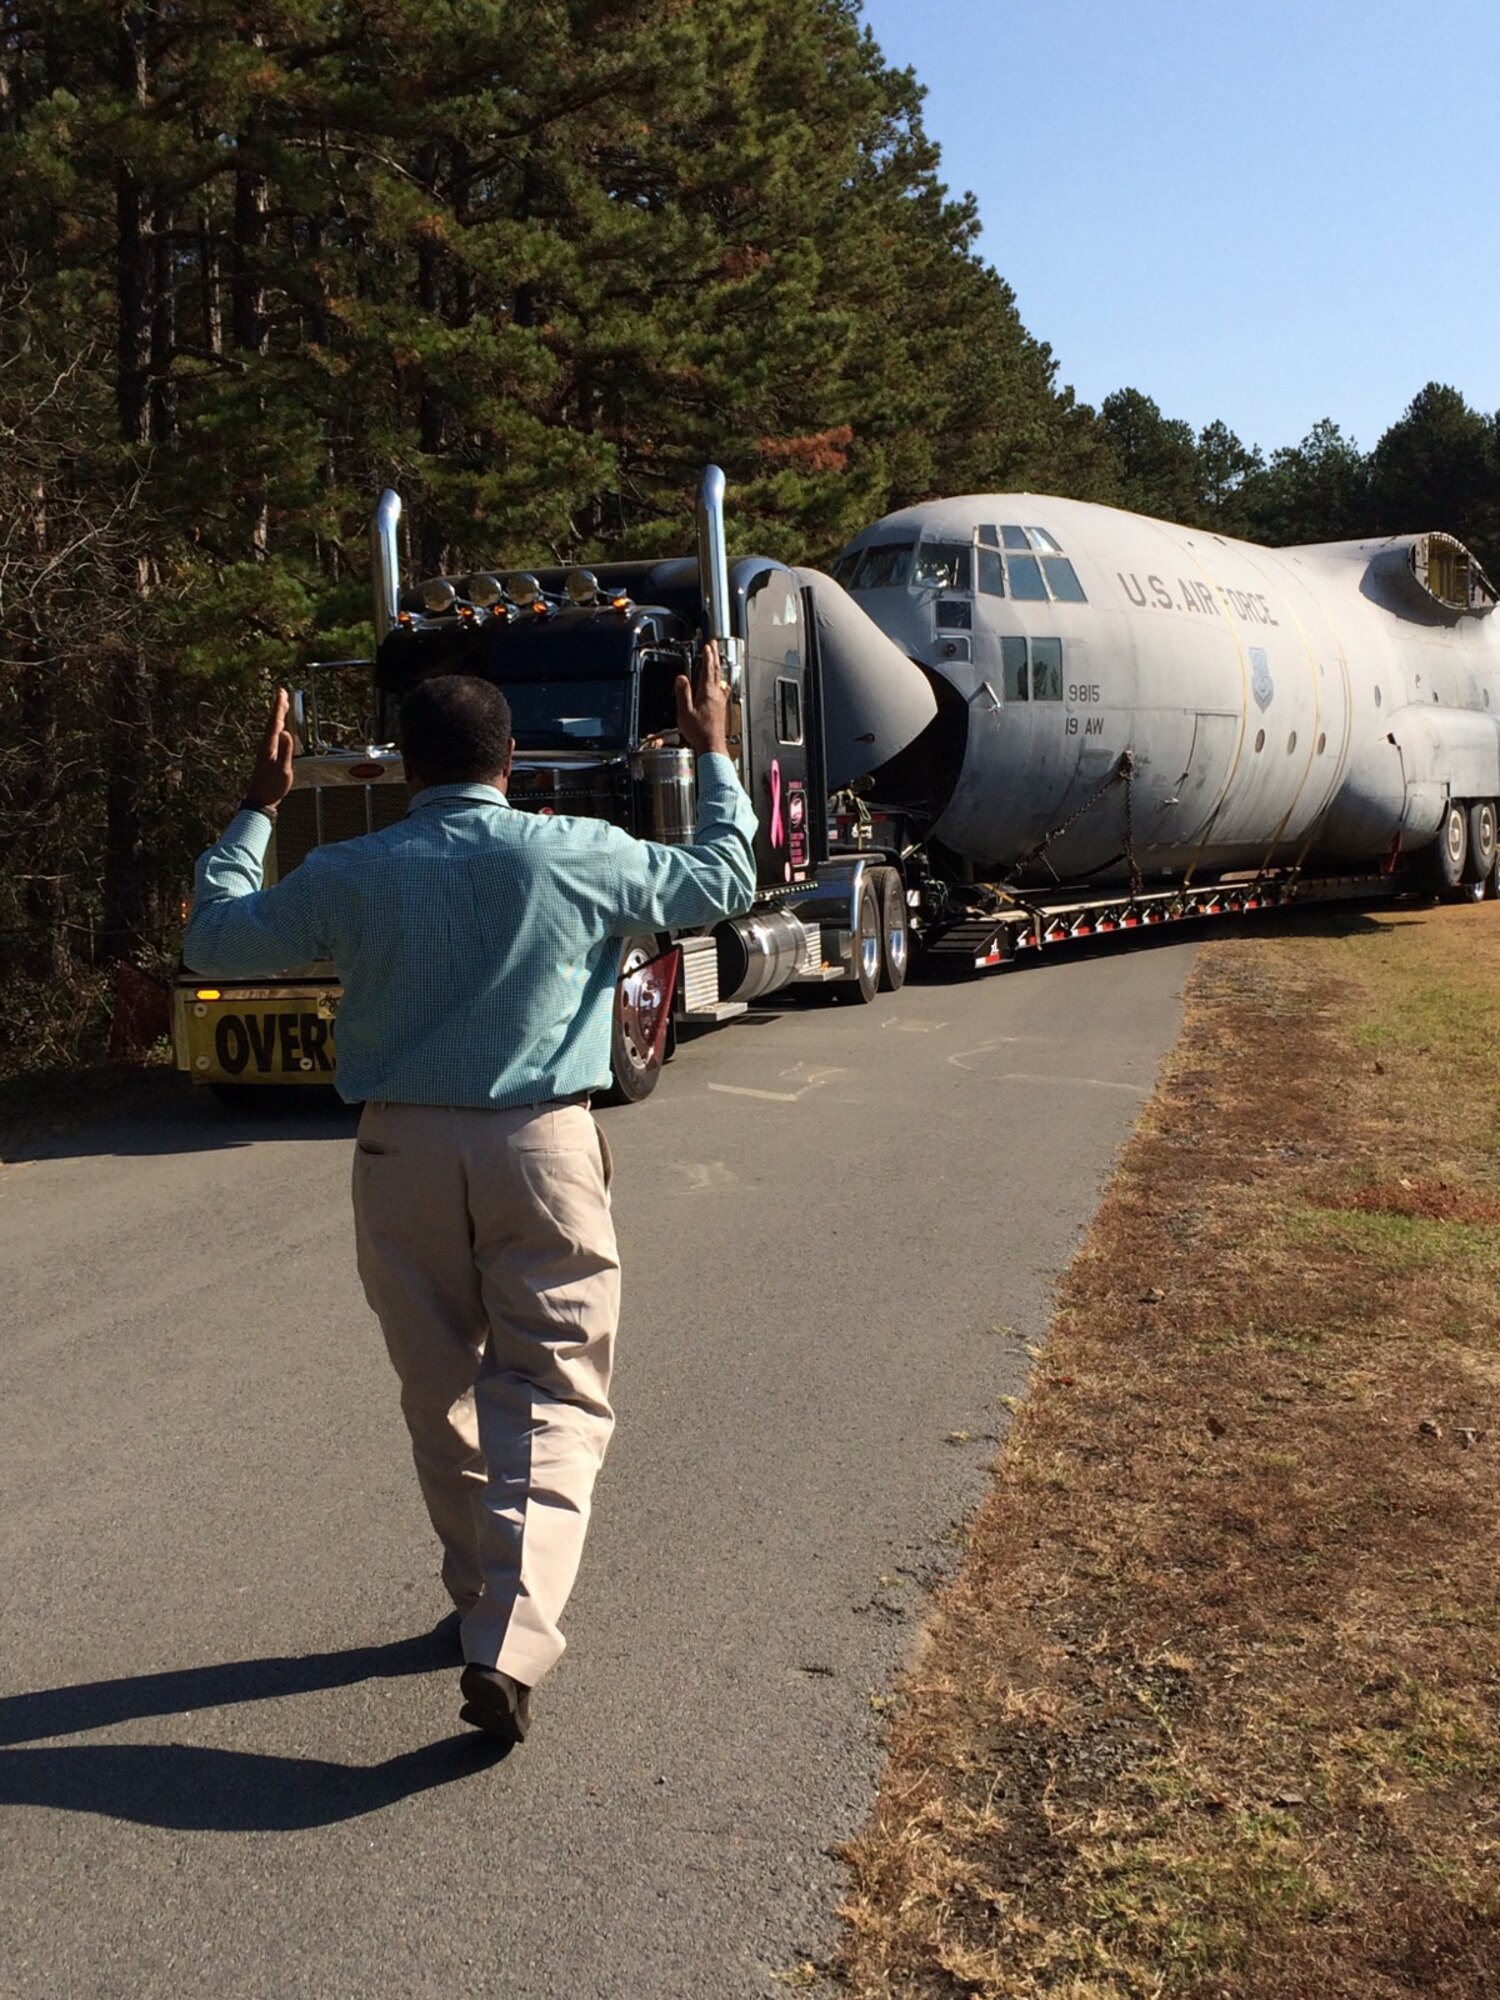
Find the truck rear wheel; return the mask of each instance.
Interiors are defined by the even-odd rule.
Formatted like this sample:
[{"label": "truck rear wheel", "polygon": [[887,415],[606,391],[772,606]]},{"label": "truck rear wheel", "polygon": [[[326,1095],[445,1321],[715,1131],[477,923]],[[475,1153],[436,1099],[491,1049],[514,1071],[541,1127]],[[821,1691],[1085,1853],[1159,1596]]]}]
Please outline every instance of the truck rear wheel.
[{"label": "truck rear wheel", "polygon": [[910,951],[909,916],[902,877],[897,869],[889,868],[879,871],[879,893],[882,927],[880,989],[889,992],[899,991],[906,981]]},{"label": "truck rear wheel", "polygon": [[670,1022],[662,1019],[662,1009],[670,1004],[670,989],[662,976],[662,956],[652,936],[629,938],[622,949],[612,1017],[611,1046],[611,1086],[600,1098],[606,1104],[631,1104],[641,1102],[653,1092],[661,1074]]},{"label": "truck rear wheel", "polygon": [[877,883],[872,873],[866,873],[861,884],[856,915],[856,926],[851,940],[853,997],[862,1005],[872,1002],[880,988],[883,959],[881,902]]},{"label": "truck rear wheel", "polygon": [[1466,880],[1482,884],[1494,873],[1497,855],[1497,827],[1495,801],[1483,800],[1472,803],[1468,810]]}]

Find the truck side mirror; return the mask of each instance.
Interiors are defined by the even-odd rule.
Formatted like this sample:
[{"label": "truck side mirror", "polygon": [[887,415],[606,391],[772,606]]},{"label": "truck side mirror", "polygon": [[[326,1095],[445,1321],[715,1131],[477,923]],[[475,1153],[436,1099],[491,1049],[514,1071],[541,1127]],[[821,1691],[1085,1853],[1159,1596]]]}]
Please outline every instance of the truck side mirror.
[{"label": "truck side mirror", "polygon": [[309,690],[294,688],[291,693],[288,721],[299,755],[311,754],[318,746],[315,698]]}]

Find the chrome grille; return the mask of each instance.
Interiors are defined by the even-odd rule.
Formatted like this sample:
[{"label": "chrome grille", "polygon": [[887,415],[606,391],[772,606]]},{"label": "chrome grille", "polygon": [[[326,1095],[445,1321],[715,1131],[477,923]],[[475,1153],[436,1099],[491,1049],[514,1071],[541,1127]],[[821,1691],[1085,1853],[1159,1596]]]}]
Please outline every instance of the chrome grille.
[{"label": "chrome grille", "polygon": [[317,819],[317,792],[311,788],[293,791],[280,805],[276,819],[275,839],[278,873],[283,876],[296,866],[318,842]]},{"label": "chrome grille", "polygon": [[365,834],[369,831],[368,787],[351,785],[342,789],[327,787],[319,788],[316,795],[318,800],[320,844],[327,844]]},{"label": "chrome grille", "polygon": [[397,782],[377,785],[308,786],[294,790],[279,807],[275,838],[278,874],[284,876],[316,846],[356,837],[391,826],[403,817],[410,797],[405,786]]},{"label": "chrome grille", "polygon": [[411,796],[406,786],[400,783],[384,784],[368,788],[371,831],[380,831],[404,818]]}]

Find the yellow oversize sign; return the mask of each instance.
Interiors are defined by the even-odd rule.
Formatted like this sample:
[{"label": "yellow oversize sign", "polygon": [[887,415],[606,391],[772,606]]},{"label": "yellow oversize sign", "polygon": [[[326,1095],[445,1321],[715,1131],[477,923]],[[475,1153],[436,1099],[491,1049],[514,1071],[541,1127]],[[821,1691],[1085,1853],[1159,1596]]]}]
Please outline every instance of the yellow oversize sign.
[{"label": "yellow oversize sign", "polygon": [[185,1068],[201,1080],[216,1082],[331,1083],[334,1069],[333,1021],[324,1011],[291,997],[279,1002],[236,1002],[227,995],[223,1002],[190,1002],[184,1009]]}]

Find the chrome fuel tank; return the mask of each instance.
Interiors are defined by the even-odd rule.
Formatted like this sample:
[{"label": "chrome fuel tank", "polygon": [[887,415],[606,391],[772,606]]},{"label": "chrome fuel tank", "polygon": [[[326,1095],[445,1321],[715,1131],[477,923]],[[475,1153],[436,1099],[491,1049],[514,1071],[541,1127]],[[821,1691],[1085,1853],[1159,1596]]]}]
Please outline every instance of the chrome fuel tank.
[{"label": "chrome fuel tank", "polygon": [[655,747],[634,752],[629,763],[636,796],[636,829],[642,837],[666,844],[688,844],[693,840],[697,802],[695,760],[690,749],[676,747]]}]

